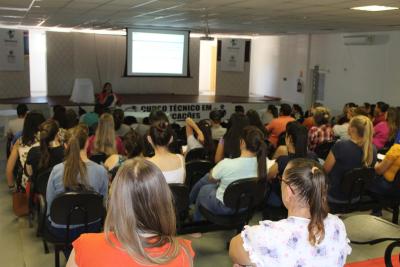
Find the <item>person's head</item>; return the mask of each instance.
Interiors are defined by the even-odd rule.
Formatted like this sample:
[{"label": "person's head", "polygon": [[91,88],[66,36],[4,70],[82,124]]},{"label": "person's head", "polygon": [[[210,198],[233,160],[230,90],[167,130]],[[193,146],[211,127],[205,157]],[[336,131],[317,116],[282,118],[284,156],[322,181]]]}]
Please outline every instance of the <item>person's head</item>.
[{"label": "person's head", "polygon": [[397,110],[395,107],[389,107],[386,114],[386,120],[389,126],[390,131],[389,132],[389,141],[392,140],[394,140],[396,136],[399,129],[398,121],[398,117]]},{"label": "person's head", "polygon": [[154,124],[159,122],[162,121],[169,123],[169,120],[167,116],[163,111],[159,110],[154,110],[150,113],[149,118],[149,124]]},{"label": "person's head", "polygon": [[220,124],[222,119],[224,115],[222,111],[220,110],[212,110],[209,115],[209,117],[214,124]]},{"label": "person's head", "polygon": [[87,144],[88,136],[89,131],[87,126],[81,123],[75,127],[68,130],[66,137],[66,150],[65,155],[64,170],[63,183],[65,188],[73,189],[78,188],[82,185],[88,185],[86,174],[87,176],[87,171],[86,166],[81,157],[81,153],[86,153]]},{"label": "person's head", "polygon": [[[127,161],[120,167],[115,177],[111,186],[111,197],[109,201],[108,209],[104,229],[107,242],[113,246],[117,246],[110,235],[115,235],[123,250],[133,258],[142,264],[149,265],[160,265],[165,264],[176,258],[182,248],[175,237],[176,231],[176,219],[172,193],[162,173],[158,167],[149,161],[142,158],[136,158]],[[169,242],[170,248],[165,253],[161,253],[156,255],[152,255],[147,252],[147,248],[159,247]],[[155,236],[157,242],[150,242],[148,238],[144,238],[147,233]]]},{"label": "person's head", "polygon": [[126,116],[124,119],[124,124],[126,124],[130,126],[133,124],[137,124],[138,123],[136,117],[132,116]]},{"label": "person's head", "polygon": [[148,140],[150,144],[154,147],[168,147],[169,144],[172,143],[173,139],[173,131],[171,127],[168,122],[162,120],[155,123],[154,123],[150,126]]},{"label": "person's head", "polygon": [[[292,122],[287,123],[286,127],[286,131],[285,142],[288,149],[289,150],[294,150],[294,151],[294,154],[296,158],[306,157],[307,155],[307,150],[308,132],[307,128],[299,123],[299,122],[294,121]],[[289,151],[289,152],[293,153],[293,152]]]},{"label": "person's head", "polygon": [[123,136],[122,140],[124,145],[126,154],[128,158],[133,158],[141,155],[143,151],[143,142],[142,138],[136,131],[132,130],[131,130]]},{"label": "person's head", "polygon": [[352,117],[360,115],[367,116],[368,116],[368,113],[364,107],[351,107],[353,108],[349,108],[347,112],[347,117],[348,121],[350,121]]},{"label": "person's head", "polygon": [[34,144],[36,140],[36,136],[39,130],[39,127],[45,120],[44,116],[40,113],[36,111],[32,111],[28,113],[27,113],[26,117],[24,121],[21,139],[23,145],[32,145]]},{"label": "person's head", "polygon": [[347,115],[347,113],[348,109],[357,107],[357,105],[355,103],[351,102],[347,103],[346,103],[343,108],[343,114],[346,115]]},{"label": "person's head", "polygon": [[239,156],[240,154],[240,139],[243,132],[244,127],[248,126],[249,124],[247,117],[242,113],[233,113],[230,118],[230,121],[231,125],[224,136],[224,153],[227,157],[234,158]]},{"label": "person's head", "polygon": [[292,112],[292,109],[290,105],[285,103],[284,103],[280,105],[280,109],[279,114],[281,116],[290,116]]},{"label": "person's head", "polygon": [[314,110],[314,114],[313,117],[315,122],[317,126],[320,126],[326,124],[330,121],[330,113],[328,109],[324,107],[319,107]]},{"label": "person's head", "polygon": [[211,121],[207,119],[202,119],[204,120],[200,120],[197,124],[204,137],[204,141],[203,145],[205,149],[209,152],[211,158],[214,153],[215,149],[214,140],[213,142],[211,128],[212,126]]},{"label": "person's head", "polygon": [[254,126],[258,128],[262,131],[264,130],[264,126],[263,123],[262,123],[258,112],[252,109],[251,109],[247,111],[246,115],[248,119],[250,125]]},{"label": "person's head", "polygon": [[16,107],[18,117],[21,118],[25,117],[25,116],[29,110],[26,104],[18,104],[17,109]]},{"label": "person's head", "polygon": [[245,112],[245,110],[243,106],[241,105],[236,105],[235,107],[235,111],[236,113],[240,113],[244,114]]},{"label": "person's head", "polygon": [[371,120],[365,116],[360,115],[353,117],[350,121],[348,131],[350,138],[358,144],[363,150],[363,157],[362,162],[364,166],[371,166],[373,159],[373,146],[372,142],[373,132],[373,126]]},{"label": "person's head", "polygon": [[281,186],[283,204],[290,210],[309,209],[310,215],[310,221],[308,225],[308,239],[311,245],[315,246],[319,244],[324,240],[325,236],[324,220],[328,215],[329,209],[327,199],[327,188],[326,177],[322,168],[319,163],[311,159],[297,158],[289,162],[283,174]]},{"label": "person's head", "polygon": [[273,117],[273,118],[277,118],[279,114],[278,115],[278,110],[276,106],[272,104],[269,104],[267,108],[267,112],[271,113]]},{"label": "person's head", "polygon": [[371,104],[367,102],[364,102],[363,106],[367,112],[370,112],[371,106]]},{"label": "person's head", "polygon": [[78,116],[76,112],[72,109],[67,109],[66,114],[66,121],[65,125],[66,129],[69,129],[75,127],[79,122]]},{"label": "person's head", "polygon": [[65,127],[66,119],[66,109],[64,106],[60,105],[55,105],[53,108],[53,116],[52,118],[57,121],[60,127],[63,128],[67,128]]},{"label": "person's head", "polygon": [[254,126],[246,126],[243,130],[241,136],[240,143],[240,147],[241,151],[246,150],[252,153],[254,153],[257,158],[258,168],[258,179],[266,179],[266,145],[264,141],[264,135],[261,130]]},{"label": "person's head", "polygon": [[389,105],[384,102],[380,101],[378,102],[377,103],[375,107],[375,111],[374,111],[376,116],[380,116],[386,113],[389,107]]},{"label": "person's head", "polygon": [[49,166],[50,155],[49,151],[50,143],[51,142],[55,141],[56,138],[59,130],[59,126],[57,122],[53,119],[49,119],[41,124],[39,127],[40,147],[41,154],[40,155],[39,165],[39,169],[45,169]]},{"label": "person's head", "polygon": [[124,121],[124,111],[121,109],[115,109],[113,113],[114,122],[114,126],[115,130],[119,130]]},{"label": "person's head", "polygon": [[321,107],[323,107],[322,103],[316,102],[314,102],[311,106],[308,116],[313,116],[314,113],[316,108]]},{"label": "person's head", "polygon": [[114,124],[114,120],[112,115],[108,113],[103,113],[100,117],[96,131],[95,135],[94,148],[94,153],[103,153],[109,156],[117,153],[116,147],[115,136]]},{"label": "person's head", "polygon": [[292,111],[294,113],[300,114],[302,116],[304,115],[303,110],[299,104],[293,104]]},{"label": "person's head", "polygon": [[112,84],[110,82],[106,82],[103,87],[102,92],[105,93],[111,93],[113,92],[112,88]]}]

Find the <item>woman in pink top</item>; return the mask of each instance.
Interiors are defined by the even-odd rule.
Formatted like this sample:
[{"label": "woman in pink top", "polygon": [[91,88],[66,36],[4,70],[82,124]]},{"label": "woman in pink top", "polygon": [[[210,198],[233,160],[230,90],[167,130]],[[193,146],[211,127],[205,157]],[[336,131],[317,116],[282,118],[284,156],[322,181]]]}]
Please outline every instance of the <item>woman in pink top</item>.
[{"label": "woman in pink top", "polygon": [[395,128],[396,122],[397,117],[396,110],[395,108],[389,108],[385,114],[386,119],[377,123],[374,127],[373,143],[376,147],[377,149],[381,149],[385,147],[385,144],[389,141],[390,137],[390,136],[394,137],[394,132],[397,130],[390,128]]},{"label": "woman in pink top", "polygon": [[286,104],[282,104],[280,107],[280,116],[277,118],[272,120],[266,127],[266,129],[269,134],[268,140],[276,147],[278,142],[279,135],[285,132],[286,126],[288,122],[294,121],[294,119],[290,115],[292,111],[292,109],[290,105]]}]

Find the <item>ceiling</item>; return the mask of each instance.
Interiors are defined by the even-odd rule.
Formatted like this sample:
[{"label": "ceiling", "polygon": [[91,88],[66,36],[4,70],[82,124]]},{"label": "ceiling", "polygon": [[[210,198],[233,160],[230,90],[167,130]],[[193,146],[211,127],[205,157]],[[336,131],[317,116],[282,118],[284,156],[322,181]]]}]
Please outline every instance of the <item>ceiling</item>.
[{"label": "ceiling", "polygon": [[178,28],[185,28],[197,32],[204,32],[207,20],[209,25],[211,33],[237,33],[248,34],[330,32],[374,31],[400,29],[400,11],[368,12],[350,10],[350,7],[376,4],[400,7],[400,0],[253,0],[40,0],[0,0],[0,24],[7,25],[38,25],[52,27],[118,29],[134,26],[149,27]]}]

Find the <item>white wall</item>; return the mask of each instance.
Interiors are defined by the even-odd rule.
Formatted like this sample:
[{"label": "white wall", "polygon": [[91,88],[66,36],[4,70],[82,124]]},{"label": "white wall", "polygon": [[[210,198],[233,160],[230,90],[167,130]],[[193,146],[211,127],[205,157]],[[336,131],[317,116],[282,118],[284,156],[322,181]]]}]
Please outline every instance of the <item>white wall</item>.
[{"label": "white wall", "polygon": [[345,46],[343,40],[343,34],[315,35],[312,36],[311,60],[311,66],[318,65],[326,71],[325,99],[324,104],[335,110],[340,110],[345,102],[352,101],[361,104],[366,101],[371,102],[375,102],[382,100],[393,105],[400,105],[400,32],[395,32],[389,32],[371,33],[377,36],[377,41],[375,45],[353,46]]},{"label": "white wall", "polygon": [[305,99],[306,85],[301,93],[297,92],[297,81],[302,74],[305,86],[306,84],[307,70],[308,48],[309,41],[307,35],[294,35],[290,36],[268,36],[255,38],[252,42],[250,81],[250,93],[256,95],[262,95],[280,97],[286,102],[297,103],[304,105],[306,101]]}]

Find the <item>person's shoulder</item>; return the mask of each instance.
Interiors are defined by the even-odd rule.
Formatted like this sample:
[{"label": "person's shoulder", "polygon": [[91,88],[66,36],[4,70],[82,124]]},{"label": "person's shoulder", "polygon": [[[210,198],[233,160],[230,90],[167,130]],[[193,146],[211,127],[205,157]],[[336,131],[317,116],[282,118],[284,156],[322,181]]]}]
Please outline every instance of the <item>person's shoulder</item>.
[{"label": "person's shoulder", "polygon": [[54,166],[52,171],[53,171],[55,172],[64,170],[64,162],[60,162],[62,163],[57,164]]},{"label": "person's shoulder", "polygon": [[87,249],[92,249],[102,247],[102,246],[107,244],[106,238],[104,233],[85,233],[80,235],[78,239],[76,239],[73,243],[74,248],[78,250],[85,251],[89,250]]}]

